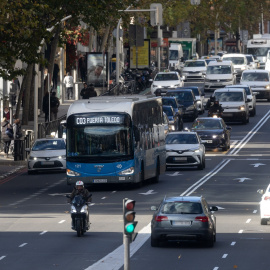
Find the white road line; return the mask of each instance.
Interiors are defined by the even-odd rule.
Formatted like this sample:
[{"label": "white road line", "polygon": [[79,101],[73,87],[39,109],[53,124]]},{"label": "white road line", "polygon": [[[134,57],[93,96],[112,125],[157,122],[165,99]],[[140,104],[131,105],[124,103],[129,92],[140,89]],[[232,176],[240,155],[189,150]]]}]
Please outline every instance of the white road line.
[{"label": "white road line", "polygon": [[0,259],[1,260],[5,258],[7,256],[1,256]]},{"label": "white road line", "polygon": [[249,219],[245,222],[247,223],[250,223],[251,219]]},{"label": "white road line", "polygon": [[227,254],[225,254],[221,257],[224,258],[225,258],[229,255]]},{"label": "white road line", "polygon": [[257,210],[254,210],[253,212],[254,214],[257,213]]},{"label": "white road line", "polygon": [[19,247],[23,247],[28,244],[26,243],[21,244]]},{"label": "white road line", "polygon": [[106,199],[106,197],[102,197],[101,199]]},{"label": "white road line", "polygon": [[116,193],[118,191],[114,191],[111,193]]},{"label": "white road line", "polygon": [[239,230],[238,234],[239,232],[239,234],[243,233],[243,230]]},{"label": "white road line", "polygon": [[58,222],[60,224],[65,222],[67,220],[60,220],[62,221]]},{"label": "white road line", "polygon": [[212,270],[218,270],[220,268],[218,267],[214,267],[214,269]]},{"label": "white road line", "polygon": [[49,231],[44,231],[39,234],[42,235],[48,232]]},{"label": "white road line", "polygon": [[96,205],[95,204],[95,203],[91,203],[90,206]]},{"label": "white road line", "polygon": [[237,243],[235,242],[233,242],[232,241],[231,246],[233,246]]}]

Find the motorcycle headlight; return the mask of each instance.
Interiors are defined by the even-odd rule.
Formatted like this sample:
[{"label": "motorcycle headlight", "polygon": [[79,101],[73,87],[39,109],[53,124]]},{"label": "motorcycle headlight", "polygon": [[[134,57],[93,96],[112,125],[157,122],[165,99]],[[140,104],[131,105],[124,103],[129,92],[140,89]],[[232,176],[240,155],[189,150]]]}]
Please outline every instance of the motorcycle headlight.
[{"label": "motorcycle headlight", "polygon": [[37,160],[37,158],[32,156],[29,156],[29,160]]},{"label": "motorcycle headlight", "polygon": [[130,168],[124,170],[120,172],[119,171],[119,175],[129,175],[134,174],[134,167],[130,167]]},{"label": "motorcycle headlight", "polygon": [[265,88],[266,89],[270,89],[270,85],[266,85]]},{"label": "motorcycle headlight", "polygon": [[72,205],[71,208],[71,213],[76,213],[77,212],[75,207]]},{"label": "motorcycle headlight", "polygon": [[212,138],[214,139],[218,137],[218,135],[213,135]]},{"label": "motorcycle headlight", "polygon": [[87,213],[87,206],[85,204],[81,209],[81,211],[79,212],[83,213]]},{"label": "motorcycle headlight", "polygon": [[77,172],[73,171],[69,169],[67,169],[67,175],[70,176],[80,176],[81,174]]},{"label": "motorcycle headlight", "polygon": [[239,110],[244,111],[245,110],[245,106],[241,105],[243,106],[239,106],[238,109]]}]

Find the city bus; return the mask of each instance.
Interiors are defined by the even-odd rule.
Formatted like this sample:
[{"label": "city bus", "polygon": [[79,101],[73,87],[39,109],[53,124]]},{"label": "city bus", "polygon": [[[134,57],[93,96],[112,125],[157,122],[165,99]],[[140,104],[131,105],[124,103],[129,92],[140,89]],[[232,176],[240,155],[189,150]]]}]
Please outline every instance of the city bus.
[{"label": "city bus", "polygon": [[162,101],[160,97],[137,95],[125,97],[126,96],[105,96],[95,97],[88,100],[79,100],[71,104],[67,113],[66,132],[67,151],[66,155],[67,171],[67,185],[74,185],[77,181],[81,180],[87,185],[123,183],[128,184],[133,184],[139,187],[145,180],[150,179],[154,182],[159,182],[159,175],[165,172],[166,166],[165,133],[163,118]]}]

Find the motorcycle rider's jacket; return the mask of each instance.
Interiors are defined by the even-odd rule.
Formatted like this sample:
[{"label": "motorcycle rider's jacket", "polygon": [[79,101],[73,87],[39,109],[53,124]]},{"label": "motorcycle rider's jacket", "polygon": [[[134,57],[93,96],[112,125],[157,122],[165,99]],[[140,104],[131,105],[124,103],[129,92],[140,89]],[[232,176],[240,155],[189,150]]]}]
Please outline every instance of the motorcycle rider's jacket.
[{"label": "motorcycle rider's jacket", "polygon": [[209,109],[209,114],[214,113],[218,113],[216,112],[222,113],[224,110],[220,104],[216,104],[212,105]]},{"label": "motorcycle rider's jacket", "polygon": [[81,195],[85,201],[90,202],[93,200],[91,199],[93,198],[89,197],[90,196],[90,192],[85,188],[81,189],[82,190],[76,189],[76,188],[75,186],[70,196],[70,203],[76,195]]}]

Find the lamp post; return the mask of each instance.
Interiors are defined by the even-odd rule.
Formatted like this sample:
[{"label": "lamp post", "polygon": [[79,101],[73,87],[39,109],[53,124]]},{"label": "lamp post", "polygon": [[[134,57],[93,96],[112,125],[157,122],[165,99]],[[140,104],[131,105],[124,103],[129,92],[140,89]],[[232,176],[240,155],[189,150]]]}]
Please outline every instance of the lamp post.
[{"label": "lamp post", "polygon": [[[35,64],[35,78],[34,83],[35,81],[34,98],[34,139],[36,140],[38,137],[38,77],[39,65],[37,64]],[[53,26],[50,28],[45,29],[49,32],[52,32],[57,25],[71,18],[72,16],[73,15],[68,15],[70,16],[67,16],[62,19]],[[45,40],[43,38],[42,40],[39,47],[37,54],[39,54],[44,44]]]}]

